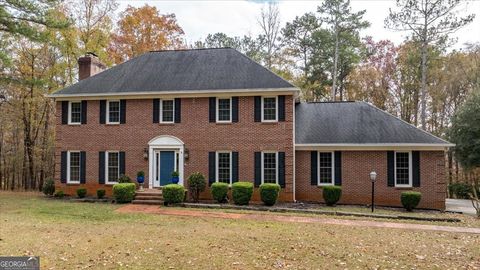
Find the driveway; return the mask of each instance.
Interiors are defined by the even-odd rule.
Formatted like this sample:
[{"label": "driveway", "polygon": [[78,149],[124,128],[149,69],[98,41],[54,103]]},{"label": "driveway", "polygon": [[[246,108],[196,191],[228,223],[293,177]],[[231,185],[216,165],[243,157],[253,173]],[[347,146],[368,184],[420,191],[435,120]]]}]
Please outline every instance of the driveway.
[{"label": "driveway", "polygon": [[476,216],[476,211],[473,206],[471,201],[470,200],[460,199],[446,199],[446,211],[459,212],[460,212],[464,214]]}]

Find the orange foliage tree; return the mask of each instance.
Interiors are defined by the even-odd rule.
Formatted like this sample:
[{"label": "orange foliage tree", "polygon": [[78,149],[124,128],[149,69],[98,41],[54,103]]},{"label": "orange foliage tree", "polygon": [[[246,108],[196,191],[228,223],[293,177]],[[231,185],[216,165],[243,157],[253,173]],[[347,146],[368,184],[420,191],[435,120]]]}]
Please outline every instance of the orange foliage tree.
[{"label": "orange foliage tree", "polygon": [[120,18],[117,24],[117,31],[112,33],[109,51],[114,60],[117,64],[148,51],[155,50],[160,50],[180,48],[184,46],[183,38],[184,32],[182,28],[178,25],[175,14],[160,14],[158,10],[153,6],[146,5],[139,8],[129,6],[121,13]]}]

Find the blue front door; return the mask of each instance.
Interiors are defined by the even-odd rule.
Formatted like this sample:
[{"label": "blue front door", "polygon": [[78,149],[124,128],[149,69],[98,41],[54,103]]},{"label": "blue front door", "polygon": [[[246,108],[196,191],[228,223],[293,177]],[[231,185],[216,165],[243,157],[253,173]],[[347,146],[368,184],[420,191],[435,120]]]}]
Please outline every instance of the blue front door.
[{"label": "blue front door", "polygon": [[160,179],[160,185],[163,186],[171,183],[172,174],[175,170],[175,151],[160,151],[160,155],[158,167],[159,172],[158,174]]}]

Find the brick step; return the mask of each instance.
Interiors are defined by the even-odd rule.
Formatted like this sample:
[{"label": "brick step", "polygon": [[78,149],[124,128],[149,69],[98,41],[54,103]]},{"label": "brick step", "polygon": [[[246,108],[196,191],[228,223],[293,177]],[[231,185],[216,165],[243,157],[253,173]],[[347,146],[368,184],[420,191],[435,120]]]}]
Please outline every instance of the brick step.
[{"label": "brick step", "polygon": [[146,196],[144,195],[138,194],[135,196],[135,200],[163,200],[163,196],[161,195],[150,195]]},{"label": "brick step", "polygon": [[138,191],[134,194],[141,196],[161,196],[162,194],[162,190],[156,190],[154,191]]},{"label": "brick step", "polygon": [[136,204],[151,205],[163,205],[163,200],[136,200],[136,199],[132,201],[132,204]]}]

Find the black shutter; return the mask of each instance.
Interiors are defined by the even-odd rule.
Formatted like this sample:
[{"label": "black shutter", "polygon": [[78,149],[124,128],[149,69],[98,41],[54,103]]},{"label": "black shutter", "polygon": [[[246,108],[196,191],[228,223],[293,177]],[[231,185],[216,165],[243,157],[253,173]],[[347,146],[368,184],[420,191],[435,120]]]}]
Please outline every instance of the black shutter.
[{"label": "black shutter", "polygon": [[159,111],[160,99],[153,99],[153,123],[159,123]]},{"label": "black shutter", "polygon": [[279,152],[278,155],[278,171],[279,175],[278,177],[279,185],[283,188],[285,188],[285,152]]},{"label": "black shutter", "polygon": [[254,173],[254,177],[255,187],[259,187],[261,184],[261,167],[262,169],[261,162],[261,152],[255,152],[254,155],[254,169],[255,167]]},{"label": "black shutter", "polygon": [[342,152],[340,151],[335,151],[334,154],[334,167],[335,181],[335,185],[340,186],[342,185]]},{"label": "black shutter", "polygon": [[216,153],[214,152],[209,152],[209,185],[211,186],[212,183],[216,182]]},{"label": "black shutter", "polygon": [[87,124],[87,101],[85,100],[84,99],[81,103],[81,124]]},{"label": "black shutter", "polygon": [[261,122],[261,97],[259,96],[255,96],[254,99],[254,122]]},{"label": "black shutter", "polygon": [[105,165],[105,152],[101,151],[100,153],[99,151],[99,168],[98,166],[99,172],[99,179],[98,177],[99,184],[105,184],[105,170],[106,172]]},{"label": "black shutter", "polygon": [[412,175],[413,187],[420,187],[420,152],[418,151],[412,151]]},{"label": "black shutter", "polygon": [[209,122],[216,122],[216,98],[214,97],[210,97],[209,100]]},{"label": "black shutter", "polygon": [[239,120],[239,110],[238,105],[239,107],[239,98],[237,97],[232,97],[232,122],[238,122]]},{"label": "black shutter", "polygon": [[80,154],[80,182],[81,184],[85,184],[86,180],[86,153],[85,151],[81,151]]},{"label": "black shutter", "polygon": [[120,124],[125,124],[126,122],[126,100],[120,100]]},{"label": "black shutter", "polygon": [[61,105],[62,109],[62,125],[64,125],[68,124],[68,120],[69,106],[69,102],[67,101],[62,101]]},{"label": "black shutter", "polygon": [[318,152],[316,151],[311,151],[311,185],[318,185]]},{"label": "black shutter", "polygon": [[174,101],[175,105],[174,106],[175,110],[175,114],[174,121],[176,123],[181,123],[181,98],[175,98]]},{"label": "black shutter", "polygon": [[232,183],[240,181],[239,180],[239,152],[232,152]]},{"label": "black shutter", "polygon": [[105,124],[106,122],[106,100],[100,100],[100,118],[99,120],[100,124]]},{"label": "black shutter", "polygon": [[387,154],[387,184],[389,187],[393,187],[395,184],[395,174],[394,170],[395,166],[395,152],[393,151],[388,151]]},{"label": "black shutter", "polygon": [[61,183],[66,183],[67,177],[67,151],[62,151],[61,154],[61,172],[60,179]]},{"label": "black shutter", "polygon": [[119,152],[119,171],[120,175],[125,175],[125,152],[121,152],[123,151]]},{"label": "black shutter", "polygon": [[280,95],[279,97],[278,95],[278,120],[281,121],[285,121],[285,97],[284,95]]}]

